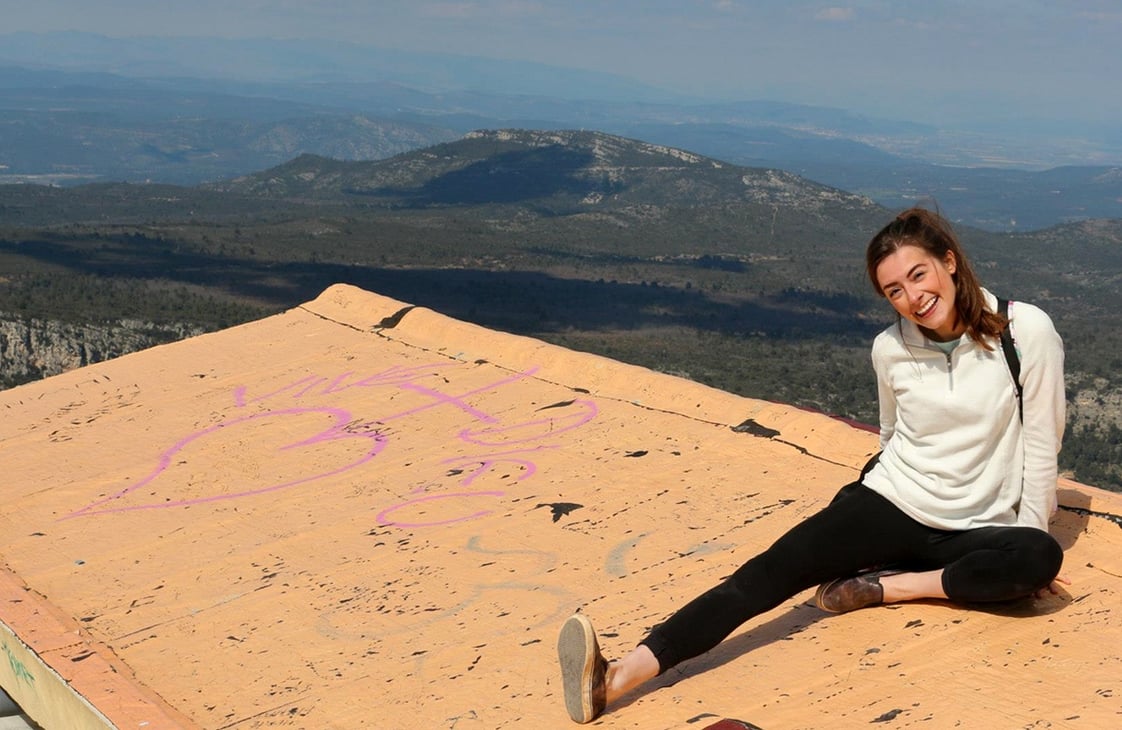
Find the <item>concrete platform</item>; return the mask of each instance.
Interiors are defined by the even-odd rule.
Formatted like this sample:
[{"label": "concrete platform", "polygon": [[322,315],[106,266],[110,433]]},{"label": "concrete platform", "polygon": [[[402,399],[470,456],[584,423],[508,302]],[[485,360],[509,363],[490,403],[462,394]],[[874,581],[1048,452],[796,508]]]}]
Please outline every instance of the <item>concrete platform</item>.
[{"label": "concrete platform", "polygon": [[6,693],[0,690],[0,730],[35,730],[36,726],[30,720],[22,711],[22,710]]},{"label": "concrete platform", "polygon": [[[0,393],[0,560],[0,686],[44,728],[568,728],[553,648],[562,619],[579,608],[593,618],[609,656],[625,653],[656,623],[828,501],[877,447],[874,434],[819,414],[713,390],[685,380],[482,328],[343,285],[282,315],[110,361]],[[1111,728],[1122,721],[1122,496],[1064,481],[1053,531],[1064,545],[1070,588],[1064,595],[982,611],[931,601],[827,617],[799,596],[747,625],[719,648],[678,668],[597,721],[604,728],[700,728],[727,716],[770,730],[826,727]]]}]

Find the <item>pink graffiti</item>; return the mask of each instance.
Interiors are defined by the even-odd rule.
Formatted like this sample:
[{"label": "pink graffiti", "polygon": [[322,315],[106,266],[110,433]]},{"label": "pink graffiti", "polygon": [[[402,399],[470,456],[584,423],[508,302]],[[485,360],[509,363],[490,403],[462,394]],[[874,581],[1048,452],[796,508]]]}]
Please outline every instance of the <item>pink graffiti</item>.
[{"label": "pink graffiti", "polygon": [[[576,400],[553,407],[576,406],[580,411],[557,418],[542,418],[507,426],[498,426],[477,430],[463,429],[458,436],[462,441],[479,445],[495,446],[513,444],[525,444],[554,436],[583,426],[598,414],[598,407],[591,400]],[[557,444],[538,444],[514,450],[480,455],[470,455],[446,459],[441,463],[457,465],[479,464],[459,483],[465,487],[501,464],[514,464],[525,470],[516,479],[521,482],[537,473],[537,465],[531,460],[513,457],[561,447]],[[491,511],[482,511],[473,514],[432,523],[402,523],[388,519],[388,515],[401,508],[437,498],[442,495],[433,496],[405,501],[382,511],[377,517],[379,524],[404,528],[415,528],[447,525],[486,516]],[[505,492],[492,492],[461,493],[456,496],[488,495],[505,496]]]},{"label": "pink graffiti", "polygon": [[479,420],[490,423],[497,422],[497,419],[467,404],[463,399],[469,396],[491,391],[526,378],[533,374],[538,368],[533,368],[528,371],[519,373],[486,386],[481,387],[458,396],[449,396],[439,392],[411,382],[402,383],[401,388],[413,391],[433,398],[434,402],[379,419],[383,421],[388,421],[413,415],[433,407],[447,404],[456,406]]},{"label": "pink graffiti", "polygon": [[[433,408],[447,406],[486,427],[460,429],[457,438],[466,443],[488,447],[517,446],[521,448],[448,458],[441,463],[468,471],[460,483],[464,488],[501,466],[511,465],[520,471],[515,481],[523,481],[537,474],[537,465],[528,457],[539,451],[560,448],[559,444],[541,442],[586,424],[598,414],[597,404],[585,399],[556,404],[547,408],[576,406],[576,412],[507,425],[467,399],[494,391],[534,375],[536,368],[504,377],[489,384],[455,395],[421,383],[421,379],[448,381],[440,371],[449,367],[463,367],[464,363],[437,363],[407,367],[395,366],[371,375],[356,375],[352,370],[330,378],[312,374],[261,395],[251,396],[247,385],[236,388],[232,393],[234,405],[238,408],[284,398],[311,404],[265,411],[226,420],[184,437],[160,455],[154,468],[143,478],[110,495],[97,500],[63,518],[139,510],[177,507],[242,498],[277,491],[334,477],[367,464],[386,448],[389,442],[384,426],[389,421],[404,419]],[[278,452],[310,447],[344,439],[365,439],[362,450],[355,458],[318,472],[257,487],[235,489],[218,494],[176,499],[165,496],[164,501],[124,504],[121,500],[151,485],[175,463],[184,461],[182,453],[189,447],[224,430],[277,419],[318,414],[329,416],[333,424],[310,437],[277,447]],[[314,404],[314,400],[352,390],[385,387],[419,396],[426,402],[389,415],[361,420],[353,418],[350,410]],[[479,491],[429,495],[409,499],[382,510],[375,518],[382,524],[405,528],[432,527],[471,520],[490,514],[490,509],[434,522],[395,522],[391,517],[396,511],[429,502],[457,497],[504,497],[504,491]]]},{"label": "pink graffiti", "polygon": [[515,463],[524,469],[524,473],[518,477],[518,482],[531,477],[536,472],[537,468],[533,462],[523,459],[499,458],[559,447],[555,445],[549,445],[515,451],[481,456],[474,456],[454,457],[443,461],[442,463],[465,466],[469,464],[478,464],[479,466],[460,483],[464,486],[468,486],[477,478],[498,465],[504,463]]},{"label": "pink graffiti", "polygon": [[[112,495],[96,501],[70,514],[67,518],[85,515],[182,506],[232,499],[271,492],[331,477],[359,466],[373,459],[386,446],[386,438],[377,431],[355,431],[350,412],[336,408],[297,408],[250,415],[226,421],[194,433],[182,439],[161,455],[155,468],[144,478]],[[146,486],[167,470],[179,453],[195,442],[225,429],[263,419],[317,413],[326,414],[334,417],[334,425],[315,435],[280,447],[279,450],[294,449],[342,439],[363,439],[369,442],[365,452],[353,461],[333,469],[263,487],[188,499],[170,500],[163,502],[100,508]]]},{"label": "pink graffiti", "polygon": [[269,393],[253,398],[246,399],[248,388],[244,385],[234,391],[235,403],[239,407],[273,398],[289,391],[293,399],[299,399],[309,395],[328,395],[354,388],[364,388],[399,385],[412,382],[416,378],[423,375],[434,376],[438,374],[433,371],[443,368],[460,366],[460,363],[436,363],[409,367],[393,366],[376,374],[364,377],[350,383],[346,382],[354,376],[353,372],[344,373],[332,379],[314,375],[310,375]]},{"label": "pink graffiti", "polygon": [[570,404],[583,408],[581,412],[557,418],[545,418],[505,427],[486,428],[474,431],[466,429],[460,432],[460,438],[466,442],[489,446],[523,443],[557,435],[584,425],[597,415],[598,409],[594,402],[586,400],[577,400]]}]

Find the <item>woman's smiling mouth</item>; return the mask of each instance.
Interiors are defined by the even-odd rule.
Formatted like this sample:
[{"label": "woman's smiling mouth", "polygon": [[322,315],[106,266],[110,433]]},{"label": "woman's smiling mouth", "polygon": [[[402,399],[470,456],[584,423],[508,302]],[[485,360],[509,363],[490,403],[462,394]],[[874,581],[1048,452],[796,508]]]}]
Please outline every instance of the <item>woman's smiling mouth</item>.
[{"label": "woman's smiling mouth", "polygon": [[939,299],[939,296],[934,296],[922,307],[914,312],[918,318],[925,318],[934,308]]}]

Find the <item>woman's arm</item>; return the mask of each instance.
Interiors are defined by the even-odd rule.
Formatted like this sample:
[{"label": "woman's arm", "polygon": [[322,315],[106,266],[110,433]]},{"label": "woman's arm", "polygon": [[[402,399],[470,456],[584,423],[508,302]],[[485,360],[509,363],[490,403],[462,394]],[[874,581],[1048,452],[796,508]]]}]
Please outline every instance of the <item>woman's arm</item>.
[{"label": "woman's arm", "polygon": [[1018,302],[1010,305],[1011,331],[1020,354],[1023,394],[1024,470],[1018,524],[1047,530],[1049,520],[1056,508],[1057,456],[1062,442],[1066,413],[1063,343],[1047,314],[1031,304]]},{"label": "woman's arm", "polygon": [[886,375],[886,365],[880,353],[887,343],[883,335],[875,340],[872,350],[873,367],[877,382],[879,414],[879,445],[882,451],[891,438],[895,430],[897,411],[897,405],[894,391]]}]

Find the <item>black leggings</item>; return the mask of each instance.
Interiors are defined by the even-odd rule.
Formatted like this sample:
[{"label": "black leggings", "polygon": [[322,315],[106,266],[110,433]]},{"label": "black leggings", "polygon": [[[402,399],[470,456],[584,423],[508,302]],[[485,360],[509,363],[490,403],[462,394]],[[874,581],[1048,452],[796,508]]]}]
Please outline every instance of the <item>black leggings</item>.
[{"label": "black leggings", "polygon": [[1063,550],[1047,532],[1032,527],[989,527],[960,531],[943,531],[922,525],[877,493],[857,482],[844,487],[827,507],[791,529],[764,552],[747,562],[719,585],[696,598],[658,626],[642,641],[659,661],[660,673],[717,645],[746,620],[775,607],[805,589],[836,578],[850,576],[867,569],[890,566],[915,572],[943,568],[942,585],[947,596],[954,602],[996,602],[1024,597],[1049,585],[1061,569]]}]

